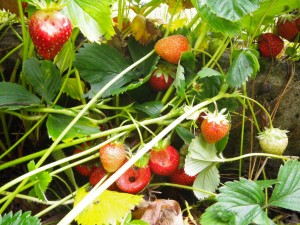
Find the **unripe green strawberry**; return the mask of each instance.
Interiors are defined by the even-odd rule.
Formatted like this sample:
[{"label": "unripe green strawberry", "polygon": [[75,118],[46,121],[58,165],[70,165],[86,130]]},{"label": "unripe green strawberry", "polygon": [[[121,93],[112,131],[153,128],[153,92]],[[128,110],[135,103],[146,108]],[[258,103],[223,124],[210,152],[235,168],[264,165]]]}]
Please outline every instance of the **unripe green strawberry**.
[{"label": "unripe green strawberry", "polygon": [[266,153],[278,155],[282,155],[284,152],[288,144],[288,140],[287,133],[289,131],[278,129],[280,128],[267,128],[257,136],[261,149]]},{"label": "unripe green strawberry", "polygon": [[100,148],[99,152],[101,161],[103,166],[107,172],[114,172],[122,166],[126,158],[126,152],[123,143],[118,142],[114,142],[105,145]]},{"label": "unripe green strawberry", "polygon": [[185,52],[189,50],[189,42],[187,38],[185,36],[181,35],[173,35],[161,39],[157,41],[154,47],[157,54],[162,58],[168,62],[175,64],[179,64],[178,63],[183,52]]}]

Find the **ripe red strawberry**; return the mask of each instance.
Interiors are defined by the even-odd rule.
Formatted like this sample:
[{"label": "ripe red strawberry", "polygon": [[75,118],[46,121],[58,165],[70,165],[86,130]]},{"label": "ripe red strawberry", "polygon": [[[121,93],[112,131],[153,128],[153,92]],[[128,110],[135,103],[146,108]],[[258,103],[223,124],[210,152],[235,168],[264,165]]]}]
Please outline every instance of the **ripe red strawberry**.
[{"label": "ripe red strawberry", "polygon": [[230,127],[230,124],[226,117],[227,116],[223,114],[226,109],[224,109],[219,112],[216,109],[214,113],[209,113],[208,112],[206,116],[203,116],[204,120],[201,125],[201,131],[202,135],[208,144],[209,143],[214,143],[220,140],[226,136],[229,131]]},{"label": "ripe red strawberry", "polygon": [[178,63],[183,52],[185,52],[189,50],[189,43],[188,39],[184,36],[180,35],[173,35],[161,39],[157,41],[154,47],[155,50],[158,55],[168,62],[175,64],[179,64]]},{"label": "ripe red strawberry", "polygon": [[[86,162],[88,163],[81,164],[74,167],[74,168],[77,172],[83,176],[87,176],[87,177],[91,175],[93,171],[97,168],[96,164],[92,162]],[[85,143],[87,144],[82,144],[80,148],[76,148],[73,152],[73,154],[77,154],[82,152],[86,147],[87,146],[89,146],[89,143]]]},{"label": "ripe red strawberry", "polygon": [[180,168],[182,169],[177,169],[170,177],[170,182],[177,184],[189,186],[193,185],[194,182],[196,178],[196,174],[195,176],[190,176],[185,173],[184,168]]},{"label": "ripe red strawberry", "polygon": [[291,16],[292,17],[282,17],[278,19],[276,26],[278,34],[283,38],[284,38],[289,41],[292,42],[294,41],[299,31],[297,26],[295,18]]},{"label": "ripe red strawberry", "polygon": [[275,35],[271,33],[263,33],[265,34],[261,34],[258,39],[258,44],[259,50],[262,56],[268,58],[276,57],[282,50],[284,46],[284,42],[283,41],[280,37]]},{"label": "ripe red strawberry", "polygon": [[100,148],[99,152],[101,161],[103,166],[107,172],[114,172],[122,166],[126,158],[126,152],[123,144],[119,142],[115,142],[104,145]]},{"label": "ripe red strawberry", "polygon": [[122,191],[128,193],[135,194],[141,191],[149,184],[151,177],[151,172],[149,167],[148,166],[144,167],[140,167],[132,166],[119,178],[116,182],[117,187]]},{"label": "ripe red strawberry", "polygon": [[172,146],[170,145],[165,148],[161,149],[152,149],[150,153],[150,157],[149,164],[151,171],[156,174],[164,176],[168,176],[174,173],[178,167],[180,162],[180,156],[179,152]]},{"label": "ripe red strawberry", "polygon": [[95,186],[107,173],[105,169],[101,166],[100,166],[96,168],[95,169],[91,174],[89,178],[89,183],[93,186]]},{"label": "ripe red strawberry", "polygon": [[295,20],[296,25],[299,32],[300,32],[300,18],[299,18]]},{"label": "ripe red strawberry", "polygon": [[157,67],[157,68],[152,74],[149,80],[149,84],[152,89],[156,91],[162,91],[167,89],[170,87],[174,80],[174,78],[176,74],[176,68],[174,65],[170,64],[159,64]]},{"label": "ripe red strawberry", "polygon": [[267,129],[266,129],[258,135],[259,142],[260,146],[265,153],[275,154],[278,155],[282,155],[286,148],[288,144],[288,138],[286,133],[289,132],[285,130],[281,130],[278,128],[269,128]]},{"label": "ripe red strawberry", "polygon": [[51,10],[39,10],[33,14],[29,19],[28,24],[29,32],[32,40],[36,48],[38,54],[42,56],[45,59],[50,60],[54,58],[58,53],[69,38],[72,32],[72,28],[70,20],[66,16],[61,13],[57,11]]}]

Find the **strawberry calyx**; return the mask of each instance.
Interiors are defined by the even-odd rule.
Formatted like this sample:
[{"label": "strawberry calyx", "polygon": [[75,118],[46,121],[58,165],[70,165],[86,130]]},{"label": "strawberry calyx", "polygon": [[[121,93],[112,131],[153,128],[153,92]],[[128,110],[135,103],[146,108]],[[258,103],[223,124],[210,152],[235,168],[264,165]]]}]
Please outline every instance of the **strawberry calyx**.
[{"label": "strawberry calyx", "polygon": [[210,112],[206,112],[206,115],[203,115],[202,118],[207,120],[209,123],[213,123],[211,122],[218,124],[228,124],[229,122],[228,118],[227,120],[228,114],[224,114],[227,109],[225,108],[224,108],[220,111],[216,110],[212,113]]},{"label": "strawberry calyx", "polygon": [[59,11],[63,9],[66,5],[67,4],[66,0],[51,1],[43,0],[27,0],[26,2],[30,5],[36,7],[38,9],[46,11]]},{"label": "strawberry calyx", "polygon": [[168,63],[162,63],[158,64],[156,69],[153,73],[152,76],[160,77],[163,76],[166,83],[168,83],[168,81],[170,78],[170,76],[173,80],[175,78],[176,74],[177,67],[175,65]]},{"label": "strawberry calyx", "polygon": [[275,141],[287,138],[287,133],[290,132],[286,130],[282,130],[278,128],[273,128],[273,127],[271,128],[265,128],[265,130],[264,131],[259,133],[257,137],[259,140],[264,139],[273,140]]}]

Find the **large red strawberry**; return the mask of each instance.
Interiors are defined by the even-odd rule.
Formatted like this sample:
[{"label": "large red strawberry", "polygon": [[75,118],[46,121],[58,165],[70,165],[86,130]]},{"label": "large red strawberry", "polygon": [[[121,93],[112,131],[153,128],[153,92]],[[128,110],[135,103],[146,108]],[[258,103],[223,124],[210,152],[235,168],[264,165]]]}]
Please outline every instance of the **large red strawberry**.
[{"label": "large red strawberry", "polygon": [[151,177],[151,172],[149,167],[148,166],[144,167],[140,167],[132,166],[119,178],[117,179],[116,184],[119,189],[124,192],[135,194],[141,191],[149,184]]},{"label": "large red strawberry", "polygon": [[195,176],[190,176],[186,174],[183,167],[181,169],[177,169],[170,177],[170,182],[177,184],[189,186],[193,185],[194,182],[196,178],[196,174]]},{"label": "large red strawberry", "polygon": [[202,116],[204,117],[204,119],[201,125],[201,131],[202,135],[208,144],[209,143],[214,143],[220,140],[225,137],[228,133],[230,128],[230,123],[228,119],[226,118],[227,116],[223,114],[225,110],[226,109],[224,109],[219,112],[216,109],[214,113],[209,113],[208,112],[206,116]]},{"label": "large red strawberry", "polygon": [[102,166],[98,166],[100,167],[95,168],[93,172],[91,174],[89,178],[89,183],[93,186],[95,186],[107,173],[107,172]]},{"label": "large red strawberry", "polygon": [[299,31],[297,26],[295,17],[291,16],[287,16],[289,17],[282,17],[278,19],[276,26],[278,34],[283,38],[284,38],[289,41],[292,42],[294,41]]},{"label": "large red strawberry", "polygon": [[282,39],[278,36],[272,33],[263,33],[265,34],[261,34],[258,39],[258,44],[259,50],[262,56],[268,58],[273,58],[277,56],[282,50],[284,46],[284,43]]},{"label": "large red strawberry", "polygon": [[176,67],[172,64],[159,64],[152,74],[149,80],[149,84],[152,89],[156,91],[161,91],[165,90],[169,88],[173,82],[176,75]]},{"label": "large red strawberry", "polygon": [[168,62],[175,64],[179,64],[178,63],[182,54],[183,53],[189,50],[189,42],[187,38],[185,36],[181,35],[173,35],[161,39],[157,41],[154,47],[155,50],[158,55],[162,58]]},{"label": "large red strawberry", "polygon": [[126,158],[126,152],[123,143],[117,142],[113,142],[100,147],[100,148],[99,152],[101,161],[103,166],[107,172],[114,172],[122,166]]},{"label": "large red strawberry", "polygon": [[36,48],[38,54],[42,56],[45,59],[50,60],[54,58],[58,53],[69,38],[72,32],[72,28],[70,20],[64,15],[61,12],[53,10],[39,10],[33,14],[29,19],[28,24],[29,32],[32,40]]},{"label": "large red strawberry", "polygon": [[265,129],[263,132],[259,133],[258,137],[260,146],[265,153],[275,154],[278,155],[282,155],[284,152],[288,144],[288,138],[286,133],[289,131],[278,129],[280,128],[267,128],[269,129]]},{"label": "large red strawberry", "polygon": [[159,149],[152,149],[150,153],[150,157],[149,164],[151,171],[156,174],[164,176],[168,176],[174,173],[178,167],[180,162],[180,154],[173,146],[169,145],[165,148]]}]

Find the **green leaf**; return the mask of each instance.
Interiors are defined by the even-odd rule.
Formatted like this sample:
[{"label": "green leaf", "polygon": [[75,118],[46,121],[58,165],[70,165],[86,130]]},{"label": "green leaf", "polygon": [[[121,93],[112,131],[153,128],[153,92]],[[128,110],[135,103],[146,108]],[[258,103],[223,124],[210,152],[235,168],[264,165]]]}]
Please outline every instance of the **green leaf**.
[{"label": "green leaf", "polygon": [[300,199],[300,163],[296,160],[289,160],[282,166],[281,166],[279,171],[277,180],[278,182],[275,186],[273,193],[269,201],[269,205],[271,206],[275,206],[300,212],[300,203],[299,205]]},{"label": "green leaf", "polygon": [[64,9],[64,13],[70,18],[73,27],[78,27],[84,36],[91,42],[99,42],[103,36],[106,39],[110,39],[111,37],[115,33],[113,27],[111,16],[111,5],[116,1],[108,0],[70,0],[67,5]]},{"label": "green leaf", "polygon": [[230,182],[226,182],[224,187],[219,188],[220,192],[216,197],[217,203],[216,203],[208,208],[201,218],[201,225],[212,224],[207,222],[209,221],[208,215],[212,216],[214,211],[215,215],[213,218],[215,220],[220,221],[219,225],[220,224],[225,221],[229,224],[233,224],[246,225],[254,223],[255,224],[274,224],[268,217],[266,213],[263,208],[265,201],[265,197],[261,187],[253,181],[242,178],[238,181]]},{"label": "green leaf", "polygon": [[[78,215],[75,219],[78,223],[83,225],[108,224],[115,224],[120,221],[127,216],[128,212],[134,208],[138,204],[143,200],[143,197],[139,195],[134,195],[130,194],[111,191],[106,190],[98,197]],[[74,202],[74,206],[80,203],[81,200],[88,194],[85,188],[81,188],[77,190]]]},{"label": "green leaf", "polygon": [[206,77],[202,78],[197,82],[199,82],[199,86],[201,86],[201,90],[197,95],[198,98],[203,100],[209,98],[216,96],[219,92],[222,85],[222,80],[221,76],[212,76],[210,77]]},{"label": "green leaf", "polygon": [[[143,57],[151,51],[152,51],[154,47],[154,43],[151,43],[147,45],[142,45],[138,42],[132,37],[131,36],[128,40],[128,49],[133,60],[135,62],[142,58]],[[139,70],[139,72],[145,76],[149,74],[151,74],[151,72],[155,70],[155,69],[154,65],[158,62],[159,58],[155,53],[148,58],[137,66],[137,70]]]},{"label": "green leaf", "polygon": [[277,179],[274,179],[270,180],[256,180],[255,183],[256,183],[263,188],[273,187],[271,186],[275,184],[278,183]]},{"label": "green leaf", "polygon": [[[218,187],[220,183],[220,178],[219,171],[215,165],[211,165],[200,172],[197,176],[193,184],[193,187],[196,188],[211,192],[215,192],[215,191]],[[194,192],[195,196],[199,199],[203,199],[209,197],[210,195],[206,193],[201,192],[194,190]]]},{"label": "green leaf", "polygon": [[[75,124],[63,138],[62,141],[67,142],[73,140],[74,138],[78,138],[85,137],[85,136],[97,133],[101,130],[99,128],[96,124],[92,124],[88,119],[84,118],[80,118]],[[46,124],[48,132],[48,135],[54,140],[56,139],[69,124],[69,123],[75,118],[70,116],[58,114],[52,114],[48,116],[48,118]]]},{"label": "green leaf", "polygon": [[197,73],[197,77],[198,76],[201,78],[208,77],[217,76],[221,76],[221,73],[220,72],[210,68],[204,67]]},{"label": "green leaf", "polygon": [[272,0],[263,0],[265,1],[260,1],[260,6],[257,10],[250,14],[246,16],[241,20],[240,21],[242,25],[243,29],[245,29],[249,32],[254,32],[257,28],[258,25],[268,25],[274,22],[274,18],[279,15],[282,14],[291,12],[295,9],[299,9],[299,0],[276,0],[276,3]]},{"label": "green leaf", "polygon": [[176,126],[175,130],[178,135],[182,138],[182,141],[183,139],[185,143],[190,144],[195,137],[190,131],[183,127],[179,125],[177,126]]},{"label": "green leaf", "polygon": [[163,105],[161,101],[150,101],[152,102],[147,102],[140,104],[135,104],[133,107],[138,110],[142,111],[147,114],[153,118],[158,117],[161,115],[160,113],[163,107]]},{"label": "green leaf", "polygon": [[185,94],[186,85],[184,73],[184,67],[179,64],[178,63],[176,74],[176,76],[173,82],[174,85],[176,89],[178,94],[179,94],[179,96],[183,97]]},{"label": "green leaf", "polygon": [[70,96],[74,99],[81,100],[83,96],[81,94],[79,90],[79,89],[78,85],[82,85],[81,86],[82,90],[84,90],[85,86],[85,85],[83,81],[79,81],[79,84],[78,84],[78,80],[75,78],[68,78],[66,82],[63,92]]},{"label": "green leaf", "polygon": [[25,211],[27,212],[22,213],[22,211],[19,211],[13,214],[13,213],[11,210],[9,213],[5,213],[2,217],[0,214],[0,224],[3,225],[41,225],[40,219],[39,219],[36,217],[32,216],[30,211]]},{"label": "green leaf", "polygon": [[197,10],[198,10],[201,15],[201,18],[210,25],[213,30],[213,31],[222,33],[225,36],[233,37],[234,36],[241,33],[242,29],[241,28],[241,24],[239,21],[235,22],[219,17],[214,13],[212,11],[207,5],[203,5],[201,4],[201,0],[194,0],[195,3],[193,4]]},{"label": "green leaf", "polygon": [[142,220],[133,220],[128,223],[126,224],[129,225],[151,225],[147,222]]},{"label": "green leaf", "polygon": [[206,0],[207,4],[214,13],[219,17],[225,18],[226,19],[230,21],[237,21],[246,15],[254,11],[259,8],[259,1],[257,0]]},{"label": "green leaf", "polygon": [[[91,90],[87,93],[90,98],[102,88],[110,81],[116,76],[131,64],[114,48],[108,45],[102,44],[103,45],[93,44],[85,44],[79,51],[74,62],[74,66],[79,70],[81,78],[91,84]],[[125,90],[119,89],[126,84],[130,84],[133,80],[137,80],[141,74],[139,74],[133,71],[127,73],[106,90],[101,97],[106,97],[110,95],[121,93]]]},{"label": "green leaf", "polygon": [[232,64],[231,64],[226,77],[226,80],[229,85],[233,87],[241,87],[248,79],[250,77],[254,78],[256,75],[259,69],[259,63],[257,58],[255,54],[251,53],[253,52],[249,50],[239,50],[237,55],[234,59]]},{"label": "green leaf", "polygon": [[207,143],[201,135],[199,135],[194,138],[191,142],[188,149],[188,153],[185,159],[185,172],[189,175],[193,176],[204,170],[209,167],[216,162],[220,161],[220,159],[217,155],[217,151],[215,146],[216,145]]},{"label": "green leaf", "polygon": [[[30,193],[34,196],[38,197],[41,200],[46,201],[45,192],[47,189],[52,179],[51,175],[48,172],[44,171],[30,177],[30,180],[33,182],[38,182],[36,183],[35,183],[33,188]],[[30,161],[27,166],[28,170],[28,171],[32,171],[36,169],[36,167],[34,161]]]},{"label": "green leaf", "polygon": [[37,97],[20,85],[13,83],[4,82],[0,82],[0,109],[9,110],[16,110],[22,108],[30,107],[39,105],[41,100]]},{"label": "green leaf", "polygon": [[37,93],[44,98],[47,103],[50,104],[53,100],[57,94],[61,86],[61,79],[59,70],[55,67],[51,61],[47,61],[45,60],[39,61],[38,59],[34,58],[29,58],[24,62],[23,67],[23,72],[29,82]]}]

